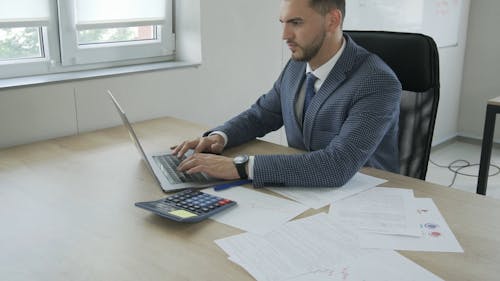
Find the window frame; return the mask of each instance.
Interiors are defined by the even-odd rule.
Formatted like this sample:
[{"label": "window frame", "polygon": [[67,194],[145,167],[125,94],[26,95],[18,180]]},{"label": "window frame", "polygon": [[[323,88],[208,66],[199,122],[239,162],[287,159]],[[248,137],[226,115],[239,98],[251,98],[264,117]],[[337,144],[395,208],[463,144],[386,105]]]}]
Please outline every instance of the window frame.
[{"label": "window frame", "polygon": [[[64,28],[68,28],[68,23],[60,23],[71,19],[65,9],[60,9],[61,5],[66,8],[68,3],[74,3],[74,0],[50,0],[49,5],[49,20],[41,27],[39,22],[33,20],[33,26],[25,22],[17,24],[18,25],[42,28],[42,41],[45,57],[41,58],[11,60],[0,63],[0,79],[15,79],[30,76],[64,73],[78,71],[101,70],[113,67],[129,66],[143,64],[174,61],[176,41],[174,30],[175,10],[175,0],[167,0],[166,7],[167,11],[164,26],[161,27],[160,42],[150,40],[146,43],[130,42],[130,44],[101,44],[97,47],[87,47],[78,49],[77,46],[68,46],[67,36],[74,36],[72,42],[76,43],[76,28],[69,28],[75,33],[61,32]],[[118,57],[117,54],[126,54]]]},{"label": "window frame", "polygon": [[56,18],[57,18],[56,7],[55,1],[49,1],[49,19],[40,21],[35,19],[24,21],[23,20],[10,22],[8,27],[30,27],[41,28],[41,33],[40,46],[43,50],[44,57],[40,58],[28,58],[16,59],[0,62],[0,78],[8,78],[22,76],[26,76],[49,73],[53,70],[57,63],[57,60],[53,60],[59,55],[59,48],[58,44],[53,44],[59,40],[57,34],[58,30]]},{"label": "window frame", "polygon": [[165,20],[160,22],[156,21],[138,21],[118,24],[86,26],[88,27],[101,28],[123,27],[132,26],[161,24],[159,40],[154,40],[123,43],[119,44],[113,43],[79,46],[77,36],[79,30],[76,25],[75,14],[75,0],[66,0],[64,1],[58,0],[59,23],[61,50],[61,62],[63,66],[109,62],[159,57],[166,57],[174,55],[175,45],[175,38],[172,27],[173,11],[172,0],[166,0],[165,10],[166,15]]}]

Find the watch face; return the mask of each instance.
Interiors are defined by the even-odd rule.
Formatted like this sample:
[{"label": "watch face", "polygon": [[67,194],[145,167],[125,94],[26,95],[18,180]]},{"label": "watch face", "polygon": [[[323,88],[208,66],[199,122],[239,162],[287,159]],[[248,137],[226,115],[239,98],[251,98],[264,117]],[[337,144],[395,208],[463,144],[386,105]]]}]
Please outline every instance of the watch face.
[{"label": "watch face", "polygon": [[233,159],[233,160],[235,164],[239,164],[244,163],[248,161],[248,156],[246,155],[239,155],[237,156]]}]

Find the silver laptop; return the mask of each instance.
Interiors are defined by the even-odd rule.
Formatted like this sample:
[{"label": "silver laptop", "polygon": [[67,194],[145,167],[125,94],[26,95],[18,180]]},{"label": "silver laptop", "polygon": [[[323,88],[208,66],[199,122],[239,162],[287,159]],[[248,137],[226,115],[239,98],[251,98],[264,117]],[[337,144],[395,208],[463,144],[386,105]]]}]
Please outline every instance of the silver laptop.
[{"label": "silver laptop", "polygon": [[[228,181],[212,178],[203,173],[189,174],[178,172],[176,169],[178,164],[183,160],[171,154],[146,154],[133,129],[125,113],[109,89],[107,92],[114,104],[123,122],[123,124],[127,129],[131,138],[142,157],[147,167],[159,184],[163,191],[167,192],[189,188],[202,188],[215,185],[226,182]],[[192,155],[192,150],[185,154],[187,156]]]}]

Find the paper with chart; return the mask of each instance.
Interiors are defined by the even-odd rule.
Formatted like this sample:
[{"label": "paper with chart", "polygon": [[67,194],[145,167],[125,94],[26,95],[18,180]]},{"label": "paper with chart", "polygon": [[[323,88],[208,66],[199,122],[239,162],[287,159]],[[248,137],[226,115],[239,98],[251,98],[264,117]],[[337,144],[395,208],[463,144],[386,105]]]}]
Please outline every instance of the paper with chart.
[{"label": "paper with chart", "polygon": [[286,187],[266,188],[279,194],[298,202],[311,208],[317,209],[325,206],[333,202],[335,202],[364,191],[383,183],[387,181],[385,180],[360,173],[356,173],[354,177],[347,183],[344,186],[336,188],[332,187],[323,188],[315,187]]},{"label": "paper with chart", "polygon": [[430,198],[415,198],[416,206],[416,212],[421,234],[421,237],[409,237],[390,235],[372,234],[360,234],[360,242],[362,247],[367,248],[392,249],[399,250],[427,251],[436,252],[463,252],[462,248],[440,213],[438,208]]},{"label": "paper with chart", "polygon": [[326,214],[321,213],[307,218],[292,221],[269,233],[262,235],[251,233],[245,233],[214,241],[229,255],[230,260],[241,266],[246,270],[258,281],[282,280],[301,281],[363,280],[370,281],[395,280],[408,281],[427,280],[432,281],[441,279],[418,265],[391,250],[374,250],[360,249],[356,236],[353,232],[337,224]]},{"label": "paper with chart", "polygon": [[262,192],[239,186],[220,191],[213,191],[213,189],[205,189],[204,192],[218,196],[227,198],[237,202],[237,205],[223,212],[213,215],[211,219],[246,231],[263,234],[281,225],[304,212],[309,208],[293,201],[266,194]]},{"label": "paper with chart", "polygon": [[333,217],[335,221],[363,232],[371,232],[398,235],[406,235],[418,237],[421,233],[417,219],[415,201],[412,190],[408,189],[396,188],[376,187],[343,200],[333,203],[330,208],[329,215]]}]

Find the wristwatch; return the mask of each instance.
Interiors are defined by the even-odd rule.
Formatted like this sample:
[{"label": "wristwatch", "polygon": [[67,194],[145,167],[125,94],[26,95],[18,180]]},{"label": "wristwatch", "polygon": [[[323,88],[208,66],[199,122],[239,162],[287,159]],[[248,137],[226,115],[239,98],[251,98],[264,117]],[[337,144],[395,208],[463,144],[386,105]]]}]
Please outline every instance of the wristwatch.
[{"label": "wristwatch", "polygon": [[233,162],[236,168],[241,179],[247,179],[248,177],[246,170],[247,164],[249,160],[249,156],[247,155],[239,155],[234,158],[233,157]]}]

